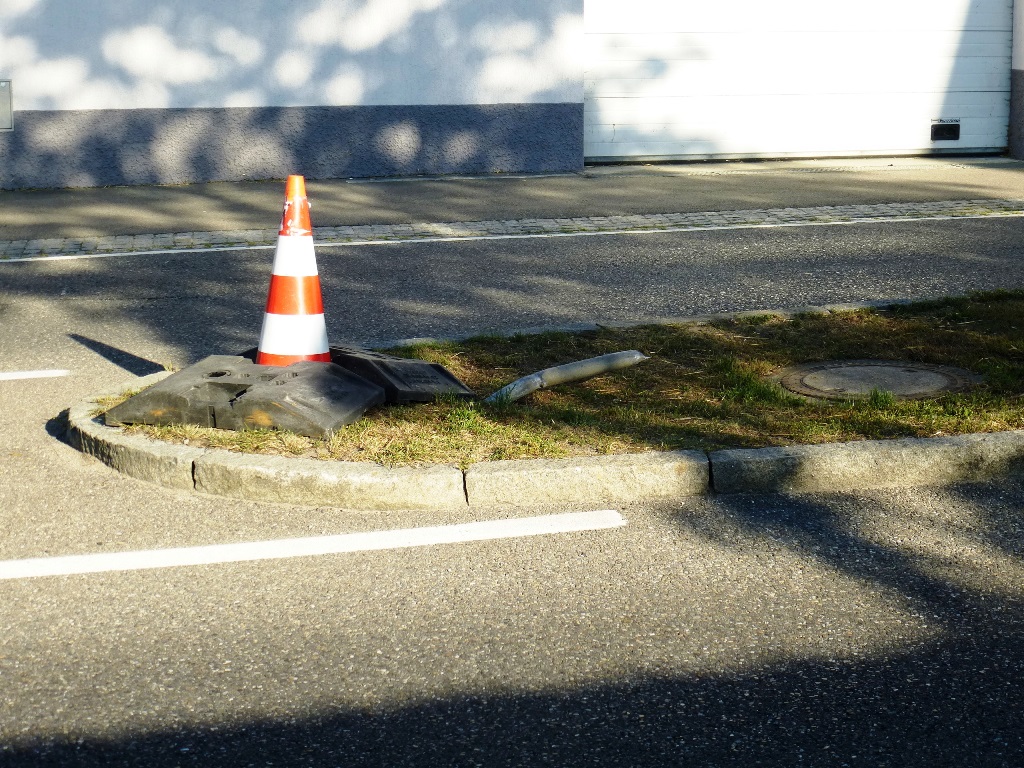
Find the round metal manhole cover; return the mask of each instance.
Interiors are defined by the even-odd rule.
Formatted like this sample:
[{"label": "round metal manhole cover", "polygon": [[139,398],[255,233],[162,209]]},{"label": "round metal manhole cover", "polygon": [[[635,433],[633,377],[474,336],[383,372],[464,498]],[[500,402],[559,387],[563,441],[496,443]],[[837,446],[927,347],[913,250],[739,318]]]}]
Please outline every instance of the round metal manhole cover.
[{"label": "round metal manhole cover", "polygon": [[867,397],[875,390],[890,392],[896,399],[916,399],[965,390],[981,382],[981,377],[966,370],[945,366],[903,361],[873,360],[853,360],[849,361],[828,361],[805,364],[788,369],[777,377],[782,387],[794,393],[808,397],[830,399],[855,399]]}]

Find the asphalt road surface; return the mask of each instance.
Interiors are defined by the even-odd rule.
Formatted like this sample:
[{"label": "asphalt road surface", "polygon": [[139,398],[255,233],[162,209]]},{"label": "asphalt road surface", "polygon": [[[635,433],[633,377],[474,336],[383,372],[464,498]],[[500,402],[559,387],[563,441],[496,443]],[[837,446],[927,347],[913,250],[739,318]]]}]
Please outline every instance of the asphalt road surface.
[{"label": "asphalt road surface", "polygon": [[[0,765],[279,766],[597,765],[1024,766],[1024,483],[1011,477],[999,483],[859,494],[782,497],[727,496],[621,509],[626,525],[613,529],[314,557],[0,581]],[[341,534],[570,511],[566,508],[375,514],[236,501],[158,488],[119,475],[61,443],[61,411],[85,396],[160,367],[251,347],[258,334],[272,253],[265,251],[0,264],[0,372],[65,370],[60,377],[0,380],[0,527],[0,561]],[[330,248],[318,252],[332,339],[368,340],[820,303],[923,297],[1024,284],[1022,219]]]},{"label": "asphalt road surface", "polygon": [[[1024,486],[1006,483],[927,491],[793,497],[720,497],[667,508],[626,508],[624,528],[380,552],[0,582],[1,764],[8,766],[357,766],[731,766],[1019,766],[1024,760],[1024,525]],[[236,536],[280,526],[276,533],[358,530],[371,522],[335,511],[250,505]],[[178,538],[207,539],[203,513],[238,518],[239,505],[172,494]],[[135,545],[147,534],[93,531],[78,550]],[[107,508],[125,529],[145,508]]]},{"label": "asphalt road surface", "polygon": [[[640,234],[323,247],[317,251],[330,339],[362,341],[481,332],[599,320],[624,320],[853,301],[934,297],[973,290],[1024,286],[1024,218],[873,224],[659,234]],[[273,250],[256,250],[0,264],[0,314],[6,330],[0,349],[7,366],[50,367],[53,360],[76,354],[90,340],[159,363],[189,364],[209,354],[247,349],[258,340]]]}]

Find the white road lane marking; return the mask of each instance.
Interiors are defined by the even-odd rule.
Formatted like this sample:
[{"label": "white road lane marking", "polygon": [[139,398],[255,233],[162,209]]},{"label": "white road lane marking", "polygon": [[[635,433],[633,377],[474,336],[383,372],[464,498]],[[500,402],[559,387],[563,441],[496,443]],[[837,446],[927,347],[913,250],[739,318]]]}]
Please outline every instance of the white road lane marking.
[{"label": "white road lane marking", "polygon": [[615,510],[600,510],[439,526],[229,544],[0,561],[0,580],[215,564],[427,546],[442,544],[535,536],[580,531],[598,530],[625,526],[627,521]]},{"label": "white road lane marking", "polygon": [[44,378],[53,378],[66,376],[71,374],[70,370],[51,369],[49,370],[21,371],[9,372],[0,372],[0,381],[20,380]]},{"label": "white road lane marking", "polygon": [[[545,239],[588,237],[711,232],[754,229],[788,229],[806,227],[855,226],[869,224],[899,224],[942,221],[1007,218],[1024,216],[1024,212],[1009,211],[969,215],[927,215],[910,218],[888,217],[825,221],[768,222],[670,226],[659,228],[621,229],[563,232],[538,232],[534,233],[422,236],[397,237],[387,240],[372,239],[344,241],[315,241],[317,252],[322,249],[356,246],[385,246],[497,240]],[[272,250],[276,246],[272,244],[241,246],[221,246],[211,244],[205,246],[179,249],[139,250],[116,252],[99,252],[0,258],[0,265],[7,264],[43,261],[68,261],[120,257],[195,254],[206,254],[218,252]]]},{"label": "white road lane marking", "polygon": [[45,261],[65,261],[95,259],[130,256],[149,256],[195,254],[207,254],[213,252],[236,251],[272,250],[276,247],[272,244],[253,246],[220,246],[212,245],[194,248],[151,250],[138,250],[117,252],[81,253],[20,257],[4,259],[0,258],[0,264]]}]

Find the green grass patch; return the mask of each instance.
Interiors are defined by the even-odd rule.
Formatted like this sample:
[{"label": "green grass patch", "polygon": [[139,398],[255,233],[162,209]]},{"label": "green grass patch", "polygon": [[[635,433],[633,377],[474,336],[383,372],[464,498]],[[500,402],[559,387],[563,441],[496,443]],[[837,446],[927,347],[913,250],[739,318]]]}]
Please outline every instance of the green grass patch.
[{"label": "green grass patch", "polygon": [[[1024,428],[1024,292],[1000,291],[889,308],[783,318],[768,315],[696,325],[644,327],[510,337],[481,337],[457,343],[423,344],[391,352],[443,364],[474,390],[485,396],[523,375],[551,366],[626,349],[638,349],[652,358],[630,369],[534,393],[520,401],[491,404],[446,399],[427,405],[381,407],[327,439],[316,440],[269,430],[238,433],[192,427],[133,427],[129,429],[173,441],[248,451],[320,458],[376,462],[391,466],[437,462],[464,466],[486,460],[607,454],[638,451],[772,446],[852,440],[934,436]],[[982,375],[986,383],[968,392],[921,400],[900,401],[884,390],[855,401],[810,401],[791,394],[772,381],[772,376],[788,366],[815,361],[869,358],[900,360],[957,366]]]}]

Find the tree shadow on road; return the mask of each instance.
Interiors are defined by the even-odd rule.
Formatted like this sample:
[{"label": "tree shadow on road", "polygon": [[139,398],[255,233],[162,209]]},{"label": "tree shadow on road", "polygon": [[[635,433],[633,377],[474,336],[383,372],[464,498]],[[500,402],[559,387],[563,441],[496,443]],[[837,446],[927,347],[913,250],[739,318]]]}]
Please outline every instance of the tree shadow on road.
[{"label": "tree shadow on road", "polygon": [[75,333],[69,333],[69,337],[111,362],[130,373],[141,377],[164,370],[164,367],[152,361],[94,339]]},{"label": "tree shadow on road", "polygon": [[[319,247],[317,256],[329,335],[333,343],[482,334],[543,326],[554,327],[595,321],[640,320],[735,310],[764,310],[788,306],[907,297],[926,297],[1024,285],[1024,264],[1002,221],[955,222],[940,232],[949,247],[937,254],[930,240],[907,236],[908,223],[831,230],[827,247],[818,242],[819,231],[774,230],[770,239],[758,231],[689,233],[684,242],[669,234],[637,235],[641,242],[603,237]],[[0,282],[8,312],[17,311],[21,299],[45,301],[61,335],[71,332],[146,361],[164,358],[146,348],[155,344],[176,349],[175,364],[189,363],[211,354],[229,354],[253,346],[258,339],[273,256],[266,250],[188,254],[132,255],[109,258],[0,265]]]},{"label": "tree shadow on road", "polygon": [[[562,691],[455,695],[400,707],[324,710],[316,716],[139,732],[114,741],[85,738],[10,744],[0,755],[8,766],[322,766],[767,766],[1020,766],[1024,759],[1024,583],[1017,578],[1024,567],[1024,484],[1017,480],[999,485],[963,485],[903,504],[898,495],[765,497],[723,496],[711,500],[707,514],[675,516],[680,535],[704,540],[707,546],[771,559],[773,553],[796,553],[806,565],[839,573],[867,589],[895,594],[911,612],[940,630],[926,639],[859,655],[833,637],[832,653],[789,657],[706,674],[648,673]],[[827,609],[809,618],[804,631],[830,634]],[[727,633],[707,640],[728,645],[736,640]]]}]

